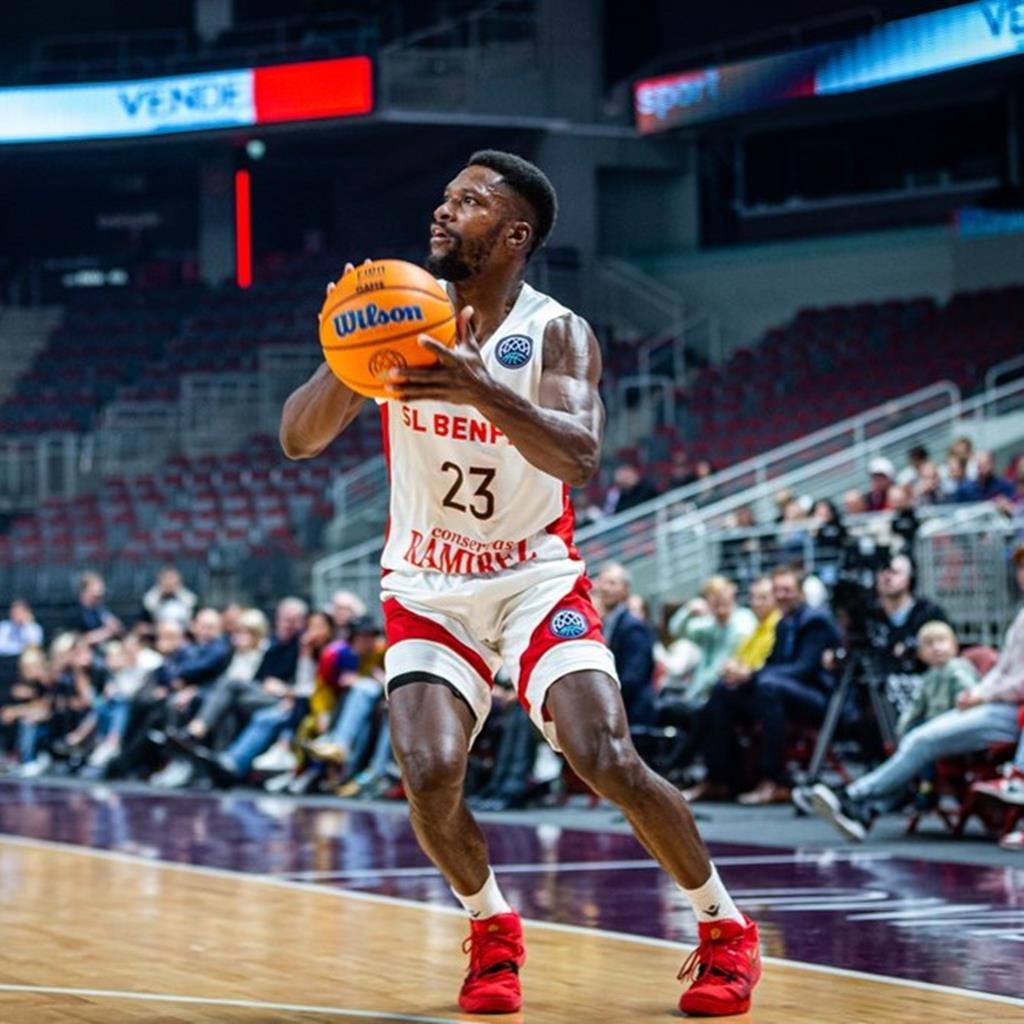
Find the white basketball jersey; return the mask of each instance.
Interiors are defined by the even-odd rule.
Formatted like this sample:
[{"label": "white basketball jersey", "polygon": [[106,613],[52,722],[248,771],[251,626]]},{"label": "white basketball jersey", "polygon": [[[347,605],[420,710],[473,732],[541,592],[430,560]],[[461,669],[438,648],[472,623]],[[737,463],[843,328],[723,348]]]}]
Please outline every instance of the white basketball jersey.
[{"label": "white basketball jersey", "polygon": [[[384,571],[431,572],[454,575],[491,575],[525,562],[575,557],[572,541],[573,517],[568,485],[531,465],[498,429],[471,406],[428,401],[408,403],[383,401],[380,408],[390,482],[390,517],[382,564]],[[512,310],[482,348],[484,362],[495,379],[533,403],[538,403],[545,329],[550,321],[569,312],[564,306],[524,283]]]}]

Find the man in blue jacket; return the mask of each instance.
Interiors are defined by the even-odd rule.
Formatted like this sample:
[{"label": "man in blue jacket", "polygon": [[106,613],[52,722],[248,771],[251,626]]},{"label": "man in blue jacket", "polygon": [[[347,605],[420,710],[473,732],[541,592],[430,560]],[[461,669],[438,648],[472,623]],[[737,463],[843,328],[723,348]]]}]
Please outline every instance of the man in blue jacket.
[{"label": "man in blue jacket", "polygon": [[626,568],[616,563],[611,563],[604,566],[596,581],[596,590],[603,612],[603,632],[605,641],[612,653],[621,686],[622,696],[630,726],[652,724],[655,716],[653,679],[654,673],[653,638],[648,626],[629,611],[627,604],[631,591],[631,580]]},{"label": "man in blue jacket", "polygon": [[801,577],[795,569],[777,569],[772,578],[774,598],[782,617],[776,628],[775,645],[764,667],[745,682],[716,684],[706,707],[704,755],[708,771],[705,781],[685,794],[689,800],[731,798],[739,787],[741,756],[738,746],[737,725],[759,723],[761,728],[757,786],[739,797],[741,803],[752,805],[787,802],[790,795],[785,760],[787,721],[822,722],[836,679],[823,665],[823,654],[839,646],[839,633],[825,609],[811,608],[804,602]]}]

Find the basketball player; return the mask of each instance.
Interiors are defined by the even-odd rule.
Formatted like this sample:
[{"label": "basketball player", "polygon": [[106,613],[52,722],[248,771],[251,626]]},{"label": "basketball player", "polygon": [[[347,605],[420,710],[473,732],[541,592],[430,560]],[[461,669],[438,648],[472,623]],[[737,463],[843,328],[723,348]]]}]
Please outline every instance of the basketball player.
[{"label": "basketball player", "polygon": [[[604,643],[582,563],[573,545],[569,487],[585,485],[599,465],[604,413],[597,389],[602,365],[597,341],[585,320],[524,282],[525,263],[547,238],[557,213],[554,189],[540,169],[512,154],[484,150],[475,154],[447,187],[431,223],[428,269],[446,282],[457,313],[457,344],[451,350],[423,335],[419,342],[439,357],[434,367],[390,371],[389,399],[380,405],[391,484],[390,523],[383,557],[382,597],[387,637],[386,671],[391,733],[417,838],[471,917],[470,963],[458,1004],[470,1013],[512,1013],[522,1005],[519,971],[526,959],[520,919],[506,901],[490,868],[484,836],[462,799],[468,752],[488,712],[493,672],[503,664],[532,720],[586,783],[621,810],[646,848],[677,883],[698,916],[700,943],[680,977],[692,982],[678,1004],[685,1013],[719,1016],[746,1012],[761,971],[757,926],[737,909],[710,861],[681,793],[647,768],[632,746],[611,654]],[[280,438],[289,458],[316,456],[353,422],[364,400],[337,380],[325,365],[287,399]]]}]

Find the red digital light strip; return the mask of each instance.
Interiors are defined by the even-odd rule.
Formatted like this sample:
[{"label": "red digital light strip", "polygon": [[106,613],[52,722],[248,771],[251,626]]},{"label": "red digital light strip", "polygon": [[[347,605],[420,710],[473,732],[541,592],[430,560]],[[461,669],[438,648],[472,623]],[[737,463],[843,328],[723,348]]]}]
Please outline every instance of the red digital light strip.
[{"label": "red digital light strip", "polygon": [[244,289],[250,287],[252,280],[251,199],[251,181],[250,172],[245,169],[240,169],[235,172],[235,237],[236,259],[236,280],[238,287]]}]

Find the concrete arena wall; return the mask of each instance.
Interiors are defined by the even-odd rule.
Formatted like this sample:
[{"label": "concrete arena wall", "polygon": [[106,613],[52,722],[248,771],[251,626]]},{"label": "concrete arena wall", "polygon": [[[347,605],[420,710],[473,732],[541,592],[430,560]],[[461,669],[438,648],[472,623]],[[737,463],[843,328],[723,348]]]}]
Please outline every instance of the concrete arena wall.
[{"label": "concrete arena wall", "polygon": [[676,289],[697,308],[715,313],[722,319],[724,351],[755,342],[767,329],[787,322],[803,307],[871,302],[927,296],[944,303],[954,292],[1024,283],[1024,236],[1012,236],[966,240],[954,236],[948,228],[942,227],[785,243],[772,243],[708,253],[681,253],[636,261],[648,272]]}]

